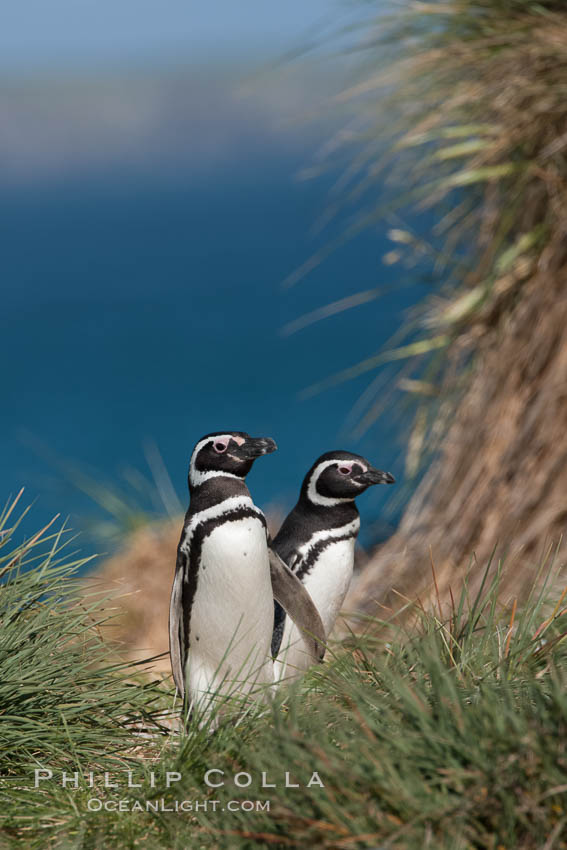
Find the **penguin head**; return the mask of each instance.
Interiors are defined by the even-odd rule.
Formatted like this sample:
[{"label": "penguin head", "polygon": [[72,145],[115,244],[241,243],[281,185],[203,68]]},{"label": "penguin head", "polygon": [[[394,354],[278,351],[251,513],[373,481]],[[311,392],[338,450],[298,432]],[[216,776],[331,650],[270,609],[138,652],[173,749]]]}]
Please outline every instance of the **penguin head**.
[{"label": "penguin head", "polygon": [[364,457],[345,451],[332,451],[324,454],[315,462],[305,477],[302,487],[301,496],[313,505],[330,507],[345,502],[352,501],[370,486],[377,484],[390,484],[396,481],[390,473],[375,469]]},{"label": "penguin head", "polygon": [[205,481],[216,476],[226,476],[244,479],[252,467],[255,459],[263,455],[273,452],[277,449],[275,441],[269,438],[254,438],[244,432],[236,431],[224,431],[207,434],[198,441],[192,453],[189,470],[189,488],[197,487]]}]

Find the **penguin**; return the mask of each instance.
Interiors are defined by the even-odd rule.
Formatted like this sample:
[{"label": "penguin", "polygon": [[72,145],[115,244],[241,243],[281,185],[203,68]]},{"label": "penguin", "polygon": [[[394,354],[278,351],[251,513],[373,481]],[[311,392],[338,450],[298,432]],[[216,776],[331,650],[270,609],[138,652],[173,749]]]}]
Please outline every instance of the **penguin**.
[{"label": "penguin", "polygon": [[266,691],[262,686],[274,684],[274,673],[270,645],[274,622],[274,596],[294,615],[314,660],[318,660],[324,651],[324,629],[316,609],[301,583],[274,552],[269,552],[266,520],[263,513],[253,502],[245,480],[255,460],[276,450],[276,443],[270,438],[254,438],[241,431],[210,433],[198,441],[191,455],[188,478],[190,501],[180,538],[170,604],[169,623],[170,653],[174,680],[188,715],[195,710],[205,722],[215,708],[215,696],[248,696],[253,690]]},{"label": "penguin", "polygon": [[[325,640],[329,637],[346,596],[353,573],[355,543],[361,520],[354,500],[370,486],[377,484],[391,484],[396,481],[391,474],[374,468],[364,457],[345,451],[332,451],[324,454],[317,459],[304,478],[298,501],[283,523],[272,544],[272,548],[299,578],[318,610],[324,627]],[[300,676],[312,663],[302,636],[276,600],[274,628],[271,649],[274,660],[276,681],[289,680]]]}]

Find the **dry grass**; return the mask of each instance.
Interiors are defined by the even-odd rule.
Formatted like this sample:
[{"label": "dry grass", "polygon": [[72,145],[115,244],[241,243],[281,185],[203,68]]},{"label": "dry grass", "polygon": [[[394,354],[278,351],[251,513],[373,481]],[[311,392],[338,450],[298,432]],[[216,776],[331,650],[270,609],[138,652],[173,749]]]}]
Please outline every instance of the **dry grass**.
[{"label": "dry grass", "polygon": [[[368,18],[352,38],[352,50],[360,56],[358,79],[337,96],[334,103],[352,116],[352,125],[328,146],[350,162],[336,188],[336,210],[352,207],[355,219],[346,232],[345,239],[370,226],[388,230],[394,248],[384,257],[386,263],[431,271],[435,291],[421,303],[408,327],[410,343],[376,354],[317,385],[313,390],[381,367],[383,363],[413,361],[400,383],[403,393],[412,393],[420,404],[408,455],[408,469],[415,472],[421,448],[435,449],[453,412],[472,355],[481,354],[497,334],[506,334],[508,319],[534,279],[539,287],[564,275],[567,256],[567,161],[567,10],[561,2],[518,0],[462,0],[458,2],[406,2],[390,4],[391,15],[385,14],[383,3],[367,3]],[[418,236],[401,226],[391,226],[392,215],[401,209],[426,210],[434,223],[430,233]],[[375,393],[367,392],[363,429],[370,427],[382,405],[373,413]]]},{"label": "dry grass", "polygon": [[176,560],[176,551],[182,522],[180,518],[156,523],[150,523],[130,534],[122,548],[113,556],[101,563],[97,569],[88,575],[85,581],[89,590],[95,589],[106,595],[112,595],[112,601],[108,607],[110,618],[102,627],[105,639],[114,644],[117,650],[133,661],[155,656],[163,656],[152,661],[151,670],[156,673],[170,673],[168,638],[168,619],[169,603]]},{"label": "dry grass", "polygon": [[[351,163],[342,185],[343,198],[361,212],[351,232],[370,225],[384,227],[394,207],[426,210],[434,222],[429,240],[399,226],[389,229],[394,248],[385,259],[403,266],[429,263],[437,286],[419,307],[409,331],[409,343],[346,368],[335,380],[378,369],[385,361],[404,361],[400,390],[413,394],[417,407],[407,455],[407,471],[413,475],[426,457],[436,459],[407,510],[400,528],[363,575],[348,602],[350,608],[376,611],[376,602],[396,605],[391,586],[411,596],[431,591],[430,548],[433,553],[443,597],[448,602],[448,585],[463,576],[473,552],[479,565],[470,581],[477,582],[494,548],[510,565],[501,590],[509,598],[523,596],[545,551],[560,542],[567,527],[567,393],[567,6],[551,0],[462,0],[458,2],[402,2],[390,18],[372,2],[359,44],[360,78],[336,99],[356,116],[358,131],[349,135]],[[381,407],[369,388],[363,413],[364,428],[370,427]],[[385,180],[390,189],[387,203],[378,193]]]}]

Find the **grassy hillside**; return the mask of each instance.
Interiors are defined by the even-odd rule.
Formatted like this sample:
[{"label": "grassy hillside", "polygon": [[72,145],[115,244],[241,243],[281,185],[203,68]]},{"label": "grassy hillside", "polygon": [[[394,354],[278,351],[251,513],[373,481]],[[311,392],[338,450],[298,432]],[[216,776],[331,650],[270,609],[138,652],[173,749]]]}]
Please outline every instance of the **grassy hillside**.
[{"label": "grassy hillside", "polygon": [[[348,601],[349,607],[376,614],[375,601],[392,606],[397,603],[389,588],[426,594],[431,549],[437,565],[441,598],[458,572],[461,580],[473,551],[480,562],[475,581],[480,584],[483,565],[493,551],[515,563],[504,590],[521,598],[520,585],[527,591],[544,547],[565,541],[567,476],[566,451],[567,396],[562,392],[567,372],[567,221],[565,199],[567,191],[567,4],[551,0],[435,0],[428,2],[361,2],[364,19],[347,37],[353,75],[331,105],[345,109],[350,120],[327,148],[345,169],[329,202],[330,211],[347,212],[345,239],[368,227],[389,234],[392,243],[383,260],[399,269],[399,286],[407,280],[424,282],[424,296],[410,316],[404,333],[369,341],[368,355],[361,362],[346,361],[340,374],[325,376],[311,392],[366,374],[368,382],[356,405],[358,436],[371,428],[379,415],[412,414],[407,442],[407,471],[410,478],[425,470],[421,484],[412,494],[397,531],[366,568]],[[366,302],[345,289],[345,299],[318,311],[319,317]],[[408,210],[427,213],[410,228],[402,221]],[[355,311],[343,321],[357,322]]]},{"label": "grassy hillside", "polygon": [[[414,604],[410,627],[369,620],[365,632],[330,650],[329,659],[299,686],[283,692],[269,708],[224,722],[215,734],[192,727],[181,736],[171,716],[173,697],[169,682],[151,684],[137,668],[115,663],[99,631],[99,602],[78,604],[75,574],[79,560],[64,550],[64,536],[50,529],[23,546],[11,546],[10,516],[2,518],[0,621],[1,846],[209,848],[287,847],[512,848],[566,848],[567,696],[567,614],[560,603],[550,608],[542,592],[521,610],[503,610],[498,602],[499,574],[471,599],[466,586],[453,588],[454,606],[448,612],[426,612]],[[52,769],[53,779],[42,778],[34,788],[34,769]],[[203,778],[209,769],[225,772],[210,775],[222,787],[208,787]],[[189,801],[193,810],[175,811],[176,801]],[[62,769],[71,777],[66,788],[61,786]],[[132,770],[131,783],[142,787],[127,788],[127,770]],[[548,569],[548,587],[553,584],[553,567]],[[94,788],[87,787],[91,770]]]}]

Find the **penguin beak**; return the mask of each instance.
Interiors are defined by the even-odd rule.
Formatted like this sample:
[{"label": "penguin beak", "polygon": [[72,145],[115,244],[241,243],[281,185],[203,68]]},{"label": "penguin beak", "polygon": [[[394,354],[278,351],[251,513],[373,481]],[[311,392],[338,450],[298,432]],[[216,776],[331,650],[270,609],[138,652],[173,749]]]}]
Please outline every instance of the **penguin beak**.
[{"label": "penguin beak", "polygon": [[274,440],[270,438],[254,438],[248,437],[243,445],[238,450],[237,454],[244,460],[253,460],[263,455],[271,453],[277,450],[277,446]]},{"label": "penguin beak", "polygon": [[388,472],[386,472],[370,467],[367,471],[358,476],[357,480],[369,485],[384,484],[390,484],[395,483],[395,478]]}]

